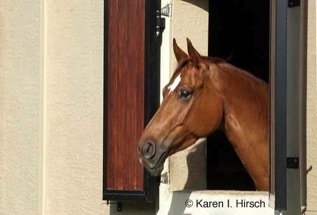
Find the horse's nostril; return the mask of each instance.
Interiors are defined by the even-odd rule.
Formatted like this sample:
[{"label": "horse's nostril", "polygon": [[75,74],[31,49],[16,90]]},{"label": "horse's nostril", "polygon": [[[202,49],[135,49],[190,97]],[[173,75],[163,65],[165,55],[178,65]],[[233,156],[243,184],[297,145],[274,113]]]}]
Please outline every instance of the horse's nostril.
[{"label": "horse's nostril", "polygon": [[145,142],[142,148],[142,152],[143,156],[147,159],[151,159],[155,154],[155,147],[154,143],[150,142],[146,142],[146,144]]}]

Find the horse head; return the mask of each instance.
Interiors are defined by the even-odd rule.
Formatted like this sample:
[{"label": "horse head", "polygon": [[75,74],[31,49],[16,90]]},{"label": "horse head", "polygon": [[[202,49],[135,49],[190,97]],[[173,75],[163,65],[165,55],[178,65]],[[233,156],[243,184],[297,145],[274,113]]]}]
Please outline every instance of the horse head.
[{"label": "horse head", "polygon": [[156,175],[160,174],[163,168],[163,164],[167,157],[194,144],[200,137],[205,137],[220,127],[223,116],[223,106],[221,93],[219,91],[216,84],[212,84],[213,70],[212,64],[208,63],[207,58],[200,55],[198,51],[193,46],[190,40],[187,38],[188,55],[179,47],[174,38],[173,45],[173,49],[178,65],[170,81],[163,89],[163,100],[161,106],[146,127],[142,135],[138,144],[138,152],[140,161],[152,174]]}]

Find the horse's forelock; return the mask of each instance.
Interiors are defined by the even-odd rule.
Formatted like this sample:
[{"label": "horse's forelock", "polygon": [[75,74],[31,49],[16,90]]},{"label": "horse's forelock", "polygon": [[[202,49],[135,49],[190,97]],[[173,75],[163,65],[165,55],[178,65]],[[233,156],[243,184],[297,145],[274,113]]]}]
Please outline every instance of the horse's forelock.
[{"label": "horse's forelock", "polygon": [[[190,58],[186,58],[188,59],[185,59],[179,62],[179,63],[172,76],[171,80],[175,79],[178,74],[180,73],[181,69],[187,65],[187,64],[191,62]],[[226,61],[220,58],[211,57],[205,56],[200,57],[202,58],[205,62],[208,67],[208,63],[211,64],[216,64],[225,63]]]},{"label": "horse's forelock", "polygon": [[180,72],[180,70],[190,62],[190,59],[187,59],[183,60],[179,63],[172,76],[171,80],[175,78]]}]

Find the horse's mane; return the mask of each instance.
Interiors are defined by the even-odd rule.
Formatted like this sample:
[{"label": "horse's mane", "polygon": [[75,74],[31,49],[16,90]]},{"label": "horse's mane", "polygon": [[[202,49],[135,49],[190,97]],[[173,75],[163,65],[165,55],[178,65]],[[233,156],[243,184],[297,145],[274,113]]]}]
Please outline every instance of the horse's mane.
[{"label": "horse's mane", "polygon": [[257,77],[251,73],[236,66],[229,63],[228,63],[225,62],[220,64],[221,67],[224,67],[233,71],[235,71],[235,72],[240,74],[250,80],[257,82],[257,83],[267,85],[267,84],[268,83],[263,80]]},{"label": "horse's mane", "polygon": [[226,61],[224,59],[216,57],[202,56],[202,60],[203,59],[209,62],[210,63],[215,64],[226,63]]}]

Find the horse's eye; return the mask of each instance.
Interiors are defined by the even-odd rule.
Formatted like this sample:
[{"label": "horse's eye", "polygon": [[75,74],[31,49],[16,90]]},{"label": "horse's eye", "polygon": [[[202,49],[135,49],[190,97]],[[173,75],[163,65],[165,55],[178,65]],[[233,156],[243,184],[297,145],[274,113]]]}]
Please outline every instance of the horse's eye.
[{"label": "horse's eye", "polygon": [[179,98],[183,100],[187,100],[191,98],[192,93],[190,91],[182,89],[182,90],[179,91]]}]

